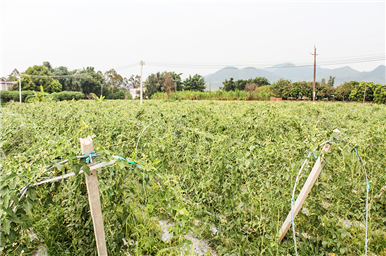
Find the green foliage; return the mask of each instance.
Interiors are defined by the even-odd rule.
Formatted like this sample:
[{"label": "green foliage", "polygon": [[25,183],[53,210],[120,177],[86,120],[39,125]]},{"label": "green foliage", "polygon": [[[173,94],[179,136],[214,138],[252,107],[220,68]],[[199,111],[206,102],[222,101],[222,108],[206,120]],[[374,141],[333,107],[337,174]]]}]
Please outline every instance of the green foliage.
[{"label": "green foliage", "polygon": [[108,94],[106,97],[106,99],[125,99],[125,93],[122,91],[120,90],[114,93]]},{"label": "green foliage", "polygon": [[222,90],[227,91],[234,91],[236,89],[236,85],[233,78],[230,78],[228,82],[227,78],[223,83],[224,87],[223,86]]},{"label": "green foliage", "polygon": [[55,101],[75,100],[80,100],[85,98],[85,96],[82,92],[66,91],[61,91],[63,92],[53,93],[50,95],[53,99]]},{"label": "green foliage", "polygon": [[[15,102],[19,102],[19,91],[5,91],[1,90],[0,92],[1,100],[2,103],[8,102],[12,100]],[[32,91],[22,91],[21,94],[22,98],[22,102],[27,102],[25,101],[28,96],[30,96],[34,95],[34,92]]]},{"label": "green foliage", "polygon": [[357,83],[355,82],[346,82],[343,84],[338,86],[335,91],[336,97],[334,97],[338,100],[342,100],[344,101],[346,97],[346,101],[348,98],[348,97],[353,89],[353,83]]},{"label": "green foliage", "polygon": [[28,96],[25,101],[28,103],[41,102],[48,102],[52,101],[52,97],[51,99],[50,94],[44,92],[43,86],[41,86],[41,90],[42,91],[38,92],[33,91],[34,95]]},{"label": "green foliage", "polygon": [[80,91],[86,95],[93,93],[100,96],[101,94],[101,90],[104,83],[104,77],[101,71],[95,71],[94,67],[88,67],[86,68],[78,71],[77,74],[82,76],[78,76],[74,78],[74,83],[82,90]]},{"label": "green foliage", "polygon": [[327,84],[331,86],[334,86],[335,77],[330,76],[330,77]]},{"label": "green foliage", "polygon": [[386,104],[386,85],[378,84],[377,83],[376,88],[374,91],[374,102],[377,103],[382,104]]},{"label": "green foliage", "polygon": [[154,94],[158,92],[166,92],[165,87],[165,79],[166,73],[170,75],[171,86],[170,84],[171,89],[172,92],[177,91],[182,91],[183,87],[183,83],[181,81],[181,77],[182,73],[178,74],[174,72],[165,72],[167,71],[163,72],[163,73],[159,72],[158,73],[149,75],[145,82],[146,90],[144,93],[144,97],[146,97],[150,99],[153,95]]},{"label": "green foliage", "polygon": [[[218,100],[246,100],[250,99],[251,94],[248,92],[236,90],[237,91],[227,91],[219,90],[221,91],[216,91],[212,92],[206,91],[202,92],[198,91],[184,91],[170,94],[170,98],[174,100],[172,101],[179,100],[211,100],[209,99]],[[162,92],[158,92],[153,95],[151,99],[164,100],[168,99],[167,94]]]},{"label": "green foliage", "polygon": [[363,101],[364,99],[364,95],[366,89],[366,91],[365,101],[373,101],[374,95],[374,90],[376,89],[376,85],[372,82],[354,82],[352,81],[353,88],[349,96],[349,99],[353,101]]},{"label": "green foliage", "polygon": [[273,93],[275,97],[282,97],[283,92],[284,88],[289,88],[287,87],[291,84],[291,80],[286,80],[282,78],[275,82],[271,85],[271,90]]},{"label": "green foliage", "polygon": [[[30,67],[22,74],[21,83],[22,90],[27,90],[40,91],[40,86],[42,86],[45,91],[49,93],[62,91],[62,85],[56,80],[46,76],[51,76],[51,72],[43,65],[39,66],[35,65]],[[19,90],[19,82],[16,82],[13,86],[13,90]]]},{"label": "green foliage", "polygon": [[227,80],[224,81],[223,84],[224,85],[223,90],[228,91],[232,91],[237,90],[242,91],[246,89],[247,84],[256,84],[259,86],[271,85],[268,79],[264,77],[255,77],[257,78],[245,79],[247,80],[240,79],[236,81],[233,81],[233,77],[232,79],[231,77],[229,81]]},{"label": "green foliage", "polygon": [[105,96],[101,96],[99,97],[94,93],[90,93],[91,96],[93,100],[97,101],[100,102],[98,101],[103,101],[105,98]]},{"label": "green foliage", "polygon": [[264,85],[266,86],[257,87],[253,92],[252,90],[250,99],[253,100],[266,100],[266,101],[270,100],[270,97],[275,95],[274,94],[272,91],[270,86],[268,85]]},{"label": "green foliage", "polygon": [[120,89],[127,91],[129,90],[129,86],[130,84],[128,79],[124,77],[123,77],[119,74],[113,69],[110,70],[105,72],[104,75],[105,82],[106,88],[109,94],[113,94],[117,92]]},{"label": "green foliage", "polygon": [[187,77],[183,83],[184,87],[184,90],[189,91],[199,91],[203,92],[205,89],[205,81],[203,76],[196,74],[192,77],[190,74],[188,78]]},{"label": "green foliage", "polygon": [[[109,161],[114,154],[129,158],[145,166],[148,172],[123,162],[98,170],[100,194],[109,255],[181,255],[177,248],[186,242],[184,235],[192,232],[195,237],[207,239],[218,255],[294,255],[292,234],[288,232],[285,243],[276,243],[278,232],[290,209],[292,188],[301,165],[306,157],[319,143],[330,139],[332,129],[339,128],[342,132],[342,138],[354,145],[363,158],[371,181],[370,206],[369,252],[382,256],[386,249],[384,223],[386,196],[376,198],[386,182],[386,143],[386,121],[384,117],[386,106],[369,104],[313,104],[309,102],[275,102],[225,101],[165,102],[148,100],[142,106],[135,101],[78,101],[32,104],[7,104],[1,111],[2,124],[0,128],[2,162],[0,199],[2,221],[1,244],[2,255],[20,255],[22,249],[27,255],[44,243],[51,255],[96,255],[96,248],[83,173],[56,183],[29,188],[27,197],[18,202],[17,194],[25,185],[79,169],[82,164],[75,156],[80,155],[79,138],[94,135],[95,151],[101,155],[97,161]],[[364,228],[366,188],[363,171],[351,146],[341,141],[334,141],[331,152],[327,154],[323,170],[304,205],[308,211],[301,211],[295,220],[300,255],[362,255],[364,251]],[[177,223],[169,229],[174,232],[174,238],[168,242],[162,242],[157,218]],[[316,161],[312,158],[306,166],[296,194],[304,184],[307,175]],[[44,168],[56,163],[57,168],[39,177]],[[8,207],[11,200],[16,201],[17,209],[15,213]],[[57,164],[64,159],[71,159],[67,164]],[[164,187],[159,185],[153,177],[157,177]],[[39,238],[30,240],[33,232]],[[344,224],[348,221],[353,224],[348,227]],[[214,228],[218,229],[218,233],[211,233]]]}]

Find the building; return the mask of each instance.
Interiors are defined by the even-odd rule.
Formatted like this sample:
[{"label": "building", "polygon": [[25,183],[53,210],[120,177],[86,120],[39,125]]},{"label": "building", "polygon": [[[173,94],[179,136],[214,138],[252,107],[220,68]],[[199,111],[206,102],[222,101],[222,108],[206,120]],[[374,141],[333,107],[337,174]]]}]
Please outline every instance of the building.
[{"label": "building", "polygon": [[[133,99],[137,98],[135,97],[140,97],[140,87],[135,87],[137,88],[132,88],[130,89],[130,93]],[[143,86],[143,92],[147,89],[145,88],[147,87]]]},{"label": "building", "polygon": [[1,83],[0,90],[9,90],[9,88],[12,88],[13,84],[17,82],[15,81],[4,81],[6,80],[2,78],[0,82]]}]

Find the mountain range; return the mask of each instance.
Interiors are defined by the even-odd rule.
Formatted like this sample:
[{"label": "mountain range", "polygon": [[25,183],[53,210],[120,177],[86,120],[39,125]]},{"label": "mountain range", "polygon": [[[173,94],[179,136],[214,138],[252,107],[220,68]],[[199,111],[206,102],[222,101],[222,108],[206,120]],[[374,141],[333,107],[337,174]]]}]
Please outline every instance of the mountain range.
[{"label": "mountain range", "polygon": [[[225,67],[214,73],[204,76],[207,88],[211,83],[211,90],[215,91],[224,85],[221,83],[232,77],[235,80],[242,79],[246,79],[258,77],[265,77],[272,83],[277,81],[282,78],[290,80],[293,82],[300,81],[313,81],[313,66],[297,66],[294,64],[289,62],[262,69],[252,67],[248,67],[241,69],[231,66]],[[318,66],[316,68],[316,81],[321,82],[323,78],[328,81],[330,76],[335,77],[334,87],[349,81],[360,81],[386,84],[386,65],[381,65],[371,71],[367,72],[358,71],[348,66],[332,69],[322,68]]]}]

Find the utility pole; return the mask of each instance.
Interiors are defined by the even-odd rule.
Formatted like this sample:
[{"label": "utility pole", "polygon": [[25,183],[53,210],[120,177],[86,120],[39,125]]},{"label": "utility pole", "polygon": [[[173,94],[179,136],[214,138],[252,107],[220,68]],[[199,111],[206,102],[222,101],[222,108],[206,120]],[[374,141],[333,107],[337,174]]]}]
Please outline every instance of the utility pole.
[{"label": "utility pole", "polygon": [[140,61],[141,68],[141,72],[140,87],[140,103],[142,106],[143,96],[143,85],[142,87],[143,83],[143,65],[144,65],[143,61]]},{"label": "utility pole", "polygon": [[315,103],[315,87],[316,71],[316,48],[314,45],[314,54],[310,54],[313,55],[314,55],[314,67],[313,82],[313,103]]},{"label": "utility pole", "polygon": [[17,77],[19,77],[19,102],[22,103],[21,88],[21,76],[22,76],[20,72],[15,68],[12,73],[11,75]]},{"label": "utility pole", "polygon": [[20,74],[19,81],[19,102],[22,103],[21,88],[21,76]]},{"label": "utility pole", "polygon": [[365,88],[364,92],[363,103],[365,103],[366,91],[366,87],[367,83],[365,83]]},{"label": "utility pole", "polygon": [[209,83],[209,97],[211,101],[211,83]]}]

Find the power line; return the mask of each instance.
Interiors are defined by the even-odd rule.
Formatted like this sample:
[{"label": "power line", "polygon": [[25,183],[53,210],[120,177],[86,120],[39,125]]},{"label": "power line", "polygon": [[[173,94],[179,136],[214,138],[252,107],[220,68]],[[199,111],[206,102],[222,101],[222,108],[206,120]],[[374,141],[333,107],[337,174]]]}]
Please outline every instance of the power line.
[{"label": "power line", "polygon": [[[299,61],[294,63],[301,64],[296,66],[290,65],[280,65],[284,62],[276,62],[254,63],[237,63],[229,64],[231,63],[223,64],[203,64],[195,63],[197,64],[179,63],[155,62],[147,62],[148,67],[149,66],[174,67],[177,68],[187,68],[210,69],[217,69],[226,66],[225,69],[232,69],[236,66],[259,66],[271,68],[280,68],[301,67],[314,65],[310,63],[310,60],[306,61]],[[367,62],[380,61],[385,60],[386,56],[383,52],[382,54],[362,55],[352,56],[337,58],[332,59],[332,58],[319,59],[319,66],[324,65],[334,65],[343,64],[360,63]]]}]

